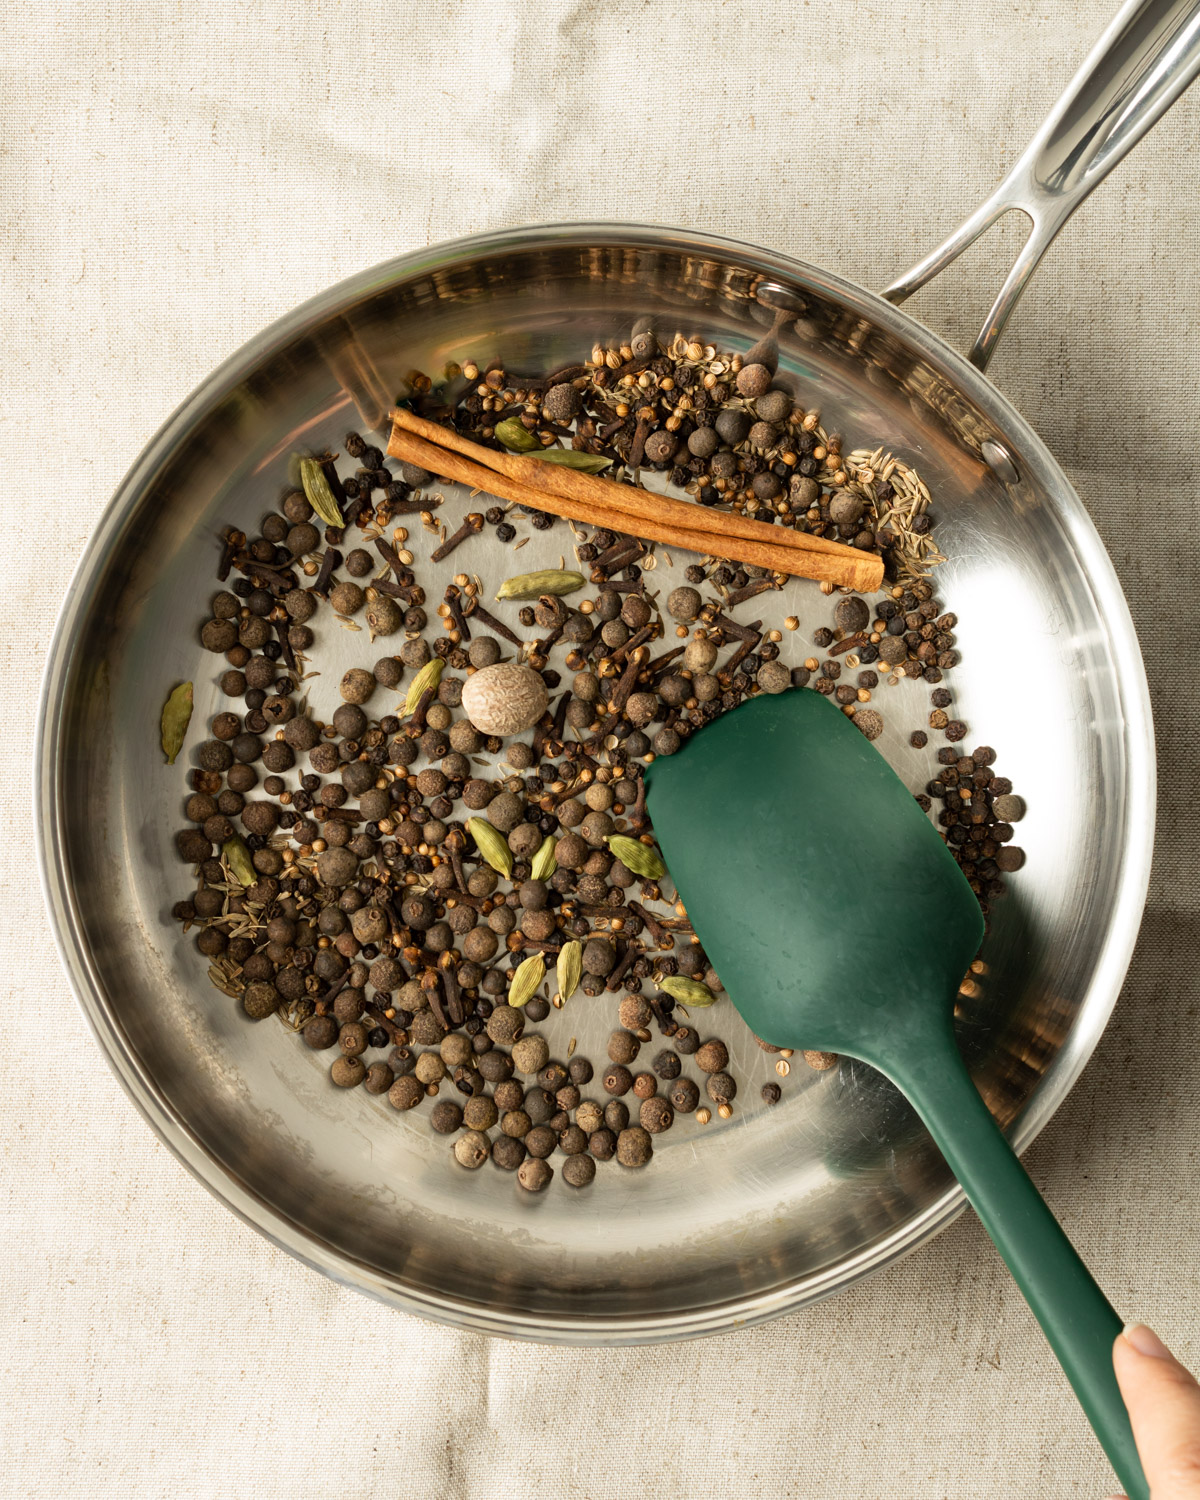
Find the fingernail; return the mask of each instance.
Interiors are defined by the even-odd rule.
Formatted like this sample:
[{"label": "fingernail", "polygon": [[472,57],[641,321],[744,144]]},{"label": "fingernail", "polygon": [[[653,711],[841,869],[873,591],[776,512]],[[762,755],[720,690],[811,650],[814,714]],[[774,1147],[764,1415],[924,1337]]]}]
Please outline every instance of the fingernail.
[{"label": "fingernail", "polygon": [[1130,1323],[1123,1329],[1123,1336],[1140,1354],[1151,1357],[1168,1359],[1172,1357],[1170,1352],[1156,1334],[1146,1325],[1138,1323]]}]

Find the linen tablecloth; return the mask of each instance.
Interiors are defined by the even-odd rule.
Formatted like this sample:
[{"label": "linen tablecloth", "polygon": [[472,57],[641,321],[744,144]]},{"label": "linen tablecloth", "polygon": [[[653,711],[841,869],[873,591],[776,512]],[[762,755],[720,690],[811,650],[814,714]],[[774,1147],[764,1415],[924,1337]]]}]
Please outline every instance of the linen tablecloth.
[{"label": "linen tablecloth", "polygon": [[[25,1497],[436,1497],[797,1496],[807,1499],[1100,1497],[1113,1487],[1102,1457],[1023,1303],[970,1215],[909,1260],[816,1310],[748,1332],[683,1346],[590,1353],[512,1345],[440,1329],[369,1303],[301,1267],[233,1219],[161,1147],[112,1079],[69,994],[42,912],[29,827],[32,721],[41,667],[64,585],[109,494],[159,422],[209,370],[263,325],[331,282],[406,249],[475,230],[568,217],[637,218],[732,233],[820,263],[877,288],[939,240],[999,179],[1110,16],[1110,0],[872,0],[567,0],[336,4],[333,0],[36,0],[8,9],[1,37],[4,383],[0,428],[7,545],[0,549],[0,759],[6,816],[0,890],[7,1065],[0,1097],[4,1227],[0,1274],[0,1494]],[[1149,667],[1162,766],[1157,858],[1142,936],[1117,1013],[1077,1089],[1028,1155],[1030,1170],[1119,1307],[1157,1325],[1185,1358],[1200,1361],[1195,1220],[1200,1207],[1195,779],[1200,216],[1199,93],[1184,99],[1067,228],[1027,295],[993,365],[993,375],[1056,452],[1096,518],[1128,593]],[[913,307],[962,346],[969,341],[1017,241],[1007,223]]]}]

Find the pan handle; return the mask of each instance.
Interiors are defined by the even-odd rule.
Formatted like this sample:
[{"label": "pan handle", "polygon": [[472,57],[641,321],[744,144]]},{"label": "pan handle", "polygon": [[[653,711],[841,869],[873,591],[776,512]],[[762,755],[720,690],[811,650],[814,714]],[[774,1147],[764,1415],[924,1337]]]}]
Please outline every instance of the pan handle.
[{"label": "pan handle", "polygon": [[1035,267],[1067,219],[1106,175],[1156,123],[1200,72],[1200,0],[1128,0],[1092,51],[1016,164],[988,199],[943,244],[882,293],[892,303],[900,303],[942,271],[1002,215],[1012,209],[1023,211],[1031,221],[1031,231],[998,295],[968,357],[981,370],[985,369],[1000,335]]}]

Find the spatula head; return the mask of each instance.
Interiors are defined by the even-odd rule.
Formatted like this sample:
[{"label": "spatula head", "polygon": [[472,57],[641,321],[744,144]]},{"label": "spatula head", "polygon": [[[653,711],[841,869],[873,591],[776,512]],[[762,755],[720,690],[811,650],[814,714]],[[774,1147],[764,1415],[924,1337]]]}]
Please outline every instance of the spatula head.
[{"label": "spatula head", "polygon": [[667,867],[702,943],[730,998],[757,1035],[775,1045],[850,1053],[882,1066],[898,1029],[927,1028],[932,1015],[950,1017],[956,991],[983,938],[983,922],[977,899],[933,825],[885,760],[837,707],[815,691],[796,690],[752,699],[693,736],[676,756],[656,760],[647,771],[647,808]]}]

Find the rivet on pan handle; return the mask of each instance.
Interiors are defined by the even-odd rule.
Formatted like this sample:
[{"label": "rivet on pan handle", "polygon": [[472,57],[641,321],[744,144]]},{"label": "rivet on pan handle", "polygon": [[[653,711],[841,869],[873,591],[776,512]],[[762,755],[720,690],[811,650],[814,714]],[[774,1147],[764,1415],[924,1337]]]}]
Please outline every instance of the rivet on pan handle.
[{"label": "rivet on pan handle", "polygon": [[1200,0],[1129,0],[1094,48],[1016,164],[993,193],[945,242],[882,294],[891,302],[901,303],[940,272],[1006,212],[1017,208],[1030,218],[1032,229],[995,301],[968,357],[981,370],[985,369],[995,345],[1038,262],[1071,214],[1176,100],[1200,72]]}]

